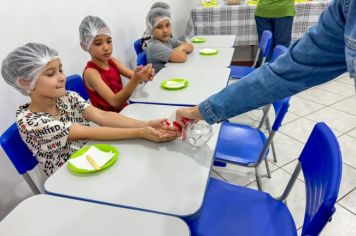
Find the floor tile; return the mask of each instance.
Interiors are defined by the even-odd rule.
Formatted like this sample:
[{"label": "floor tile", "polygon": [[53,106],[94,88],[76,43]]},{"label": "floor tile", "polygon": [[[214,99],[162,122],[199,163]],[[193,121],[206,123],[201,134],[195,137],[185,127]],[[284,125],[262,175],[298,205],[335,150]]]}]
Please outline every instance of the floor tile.
[{"label": "floor tile", "polygon": [[210,173],[210,177],[222,180],[226,181],[225,180],[219,173],[218,173],[214,170],[212,169]]},{"label": "floor tile", "polygon": [[[227,167],[214,167],[214,170],[226,180],[227,182],[238,185],[245,186],[251,183],[256,180],[255,175],[255,169],[253,168],[245,167],[236,165],[228,164]],[[259,167],[259,172],[261,176],[263,176],[267,174],[266,168],[264,163],[262,163]],[[272,179],[273,177],[273,171],[279,168],[277,166],[271,162],[269,162],[269,166],[272,173],[271,172]]]},{"label": "floor tile", "polygon": [[291,100],[290,105],[289,111],[301,116],[304,116],[313,112],[320,109],[324,108],[325,106],[308,100],[301,97],[295,96],[293,96]]},{"label": "floor tile", "polygon": [[307,116],[305,117],[316,122],[321,122],[321,121],[325,122],[328,126],[334,130],[339,131],[344,133],[349,131],[355,128],[356,126],[356,116],[334,109],[335,108],[326,107]]},{"label": "floor tile", "polygon": [[347,133],[347,135],[351,136],[356,138],[356,128],[352,130]]},{"label": "floor tile", "polygon": [[333,93],[323,90],[319,88],[313,88],[311,89],[310,89],[297,95],[297,96],[323,105],[330,105],[340,101],[344,99],[345,98],[344,96]]},{"label": "floor tile", "polygon": [[[297,158],[296,160],[295,160],[291,162],[286,165],[285,165],[281,168],[283,169],[289,173],[292,174],[294,170],[295,169],[298,162]],[[298,179],[302,181],[303,183],[304,181],[304,177],[302,173],[301,172],[298,176]]]},{"label": "floor tile", "polygon": [[[317,122],[309,119],[303,118],[301,118],[297,120],[292,122],[285,125],[280,128],[280,132],[297,140],[303,143],[305,143],[307,140],[312,130]],[[336,130],[333,130],[336,136],[338,136],[342,134],[343,133]]]},{"label": "floor tile", "polygon": [[[276,150],[277,162],[274,164],[280,167],[284,165],[298,158],[304,146],[302,143],[280,132],[275,135],[274,139],[274,145]],[[273,160],[272,150],[270,149],[269,155],[268,156],[269,160]]]},{"label": "floor tile", "polygon": [[249,112],[244,113],[240,115],[233,117],[229,119],[230,122],[242,124],[249,125],[255,127],[257,127],[259,124],[263,114],[262,110],[260,110],[256,109]]},{"label": "floor tile", "polygon": [[[355,188],[356,188],[356,169],[349,166],[345,164],[343,164],[342,168],[342,177],[341,182],[338,199],[340,199],[342,198]],[[356,197],[355,200],[356,202]]]},{"label": "floor tile", "polygon": [[342,101],[332,105],[331,107],[336,109],[342,111],[355,115],[356,115],[356,97],[353,97],[346,99]]},{"label": "floor tile", "polygon": [[355,189],[337,203],[344,207],[350,211],[354,214],[356,215],[356,189]]},{"label": "floor tile", "polygon": [[344,96],[352,96],[355,94],[355,90],[353,85],[346,84],[338,81],[333,81],[333,82],[325,84],[326,85],[321,85],[319,88],[326,91],[338,94]]},{"label": "floor tile", "polygon": [[320,235],[323,236],[349,236],[356,235],[356,215],[353,214],[341,206],[337,204],[334,206],[336,207],[336,211],[332,217],[332,221],[327,224],[323,230]]},{"label": "floor tile", "polygon": [[343,161],[345,163],[355,168],[356,168],[356,138],[352,137],[348,135],[343,135],[339,137],[338,136],[338,140],[340,145]]},{"label": "floor tile", "polygon": [[350,78],[348,73],[345,73],[345,74],[336,79],[336,81],[347,84],[348,85],[354,85],[354,81],[351,79]]},{"label": "floor tile", "polygon": [[[289,111],[288,111],[282,123],[282,126],[296,120],[300,118],[301,116],[293,112]],[[274,119],[271,119],[271,121],[274,121]]]}]

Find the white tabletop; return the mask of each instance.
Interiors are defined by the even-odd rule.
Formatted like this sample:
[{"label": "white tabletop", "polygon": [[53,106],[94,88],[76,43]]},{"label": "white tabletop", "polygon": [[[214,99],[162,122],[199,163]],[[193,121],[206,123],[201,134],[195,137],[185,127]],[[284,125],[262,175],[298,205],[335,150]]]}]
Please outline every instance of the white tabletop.
[{"label": "white tabletop", "polygon": [[0,222],[0,235],[5,236],[37,236],[41,235],[61,236],[76,235],[95,236],[102,235],[109,236],[126,235],[135,236],[148,235],[152,236],[183,235],[190,235],[189,228],[183,220],[175,217],[122,208],[58,197],[42,194],[44,195],[36,195],[23,201]]},{"label": "white tabletop", "polygon": [[182,63],[172,63],[170,62],[165,64],[166,67],[177,67],[182,68],[187,66],[200,67],[204,67],[204,69],[212,66],[221,67],[226,67],[230,66],[233,56],[234,52],[234,48],[213,48],[219,50],[218,54],[212,55],[201,55],[200,52],[203,48],[195,48],[193,52],[187,56],[189,57],[188,58],[186,62]]},{"label": "white tabletop", "polygon": [[[163,68],[155,77],[154,80],[148,83],[141,89],[136,89],[130,98],[130,102],[158,104],[181,105],[196,105],[203,101],[208,97],[218,92],[226,87],[230,72],[230,68],[222,68],[212,67],[201,69],[194,67],[186,67],[182,68],[172,67]],[[189,86],[186,88],[178,90],[168,90],[161,88],[162,81],[174,78],[182,78],[189,81]]]},{"label": "white tabletop", "polygon": [[192,38],[201,37],[199,38],[203,38],[207,41],[200,43],[192,43],[190,38],[189,42],[190,42],[193,44],[194,48],[230,48],[234,47],[235,39],[236,39],[236,35],[197,35]]},{"label": "white tabletop", "polygon": [[[143,140],[136,140],[104,142],[116,146],[119,152],[119,157],[116,163],[104,171],[92,174],[76,174],[70,171],[65,164],[45,181],[45,189],[47,193],[77,198],[85,200],[99,202],[117,206],[124,206],[139,209],[144,209],[179,216],[187,216],[196,213],[202,204],[211,166],[218,133],[220,125],[213,125],[214,134],[206,146],[196,149],[191,148],[188,144],[180,140],[159,144]],[[178,107],[161,105],[131,104],[120,113],[136,118],[152,119],[171,116]],[[90,142],[94,143],[104,143],[102,142]]]}]

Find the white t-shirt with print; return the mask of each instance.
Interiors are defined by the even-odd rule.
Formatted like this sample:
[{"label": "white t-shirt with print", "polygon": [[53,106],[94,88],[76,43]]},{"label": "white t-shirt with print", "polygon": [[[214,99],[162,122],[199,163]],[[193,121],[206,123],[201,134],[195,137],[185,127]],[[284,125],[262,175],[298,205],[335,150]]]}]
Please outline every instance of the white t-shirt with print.
[{"label": "white t-shirt with print", "polygon": [[83,116],[84,110],[90,105],[82,98],[77,93],[73,92],[67,91],[64,97],[57,98],[56,103],[58,109],[60,113],[59,117],[54,117],[48,113],[42,112],[33,112],[28,109],[29,104],[27,104],[20,106],[16,113],[17,121],[17,125],[22,139],[40,163],[45,174],[49,176],[53,173],[68,160],[71,154],[81,148],[87,141],[85,140],[68,141],[69,127],[74,124],[89,126],[88,121]]}]

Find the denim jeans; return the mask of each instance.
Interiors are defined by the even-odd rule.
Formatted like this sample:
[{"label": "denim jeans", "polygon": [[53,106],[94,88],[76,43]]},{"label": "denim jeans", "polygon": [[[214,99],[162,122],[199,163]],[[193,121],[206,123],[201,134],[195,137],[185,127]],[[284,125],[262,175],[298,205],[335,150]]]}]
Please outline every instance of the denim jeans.
[{"label": "denim jeans", "polygon": [[259,41],[264,30],[268,30],[271,31],[273,36],[272,47],[273,48],[277,45],[282,45],[288,48],[291,42],[291,38],[293,22],[293,16],[290,16],[278,18],[267,18],[256,16],[255,17],[256,24],[258,36]]}]

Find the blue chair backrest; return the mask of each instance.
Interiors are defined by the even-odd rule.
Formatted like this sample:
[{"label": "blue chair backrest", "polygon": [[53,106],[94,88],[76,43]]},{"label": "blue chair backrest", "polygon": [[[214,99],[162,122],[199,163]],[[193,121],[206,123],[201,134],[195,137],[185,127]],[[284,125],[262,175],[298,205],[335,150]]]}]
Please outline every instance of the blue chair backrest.
[{"label": "blue chair backrest", "polygon": [[37,159],[33,156],[31,152],[21,138],[16,123],[14,123],[1,135],[0,142],[2,147],[16,169],[21,175],[33,169],[38,163]]},{"label": "blue chair backrest", "polygon": [[272,105],[273,105],[275,113],[275,120],[273,124],[272,129],[274,131],[278,131],[279,127],[280,127],[283,120],[287,112],[289,107],[290,97],[288,97],[286,98],[273,103]]},{"label": "blue chair backrest", "polygon": [[83,81],[80,75],[72,75],[67,77],[66,83],[65,88],[66,86],[66,90],[69,90],[77,92],[84,100],[88,100],[89,98],[89,96],[86,89]]},{"label": "blue chair backrest", "polygon": [[264,57],[267,57],[269,53],[271,47],[272,41],[272,33],[270,31],[266,30],[264,31],[263,31],[259,45],[259,46],[263,53]]},{"label": "blue chair backrest", "polygon": [[137,56],[143,51],[142,46],[142,38],[137,39],[134,43],[134,48]]},{"label": "blue chair backrest", "polygon": [[137,57],[137,65],[141,65],[143,66],[147,65],[147,53],[144,51],[142,51]]},{"label": "blue chair backrest", "polygon": [[335,210],[334,205],[337,199],[342,173],[342,159],[339,145],[336,137],[327,125],[321,122],[316,125],[313,130],[299,158],[304,176],[306,188],[306,208],[302,232],[302,235],[318,235],[326,224],[330,219]]},{"label": "blue chair backrest", "polygon": [[271,55],[270,63],[272,63],[280,56],[286,53],[287,53],[288,50],[289,49],[282,45],[277,45],[273,50],[272,57]]}]

